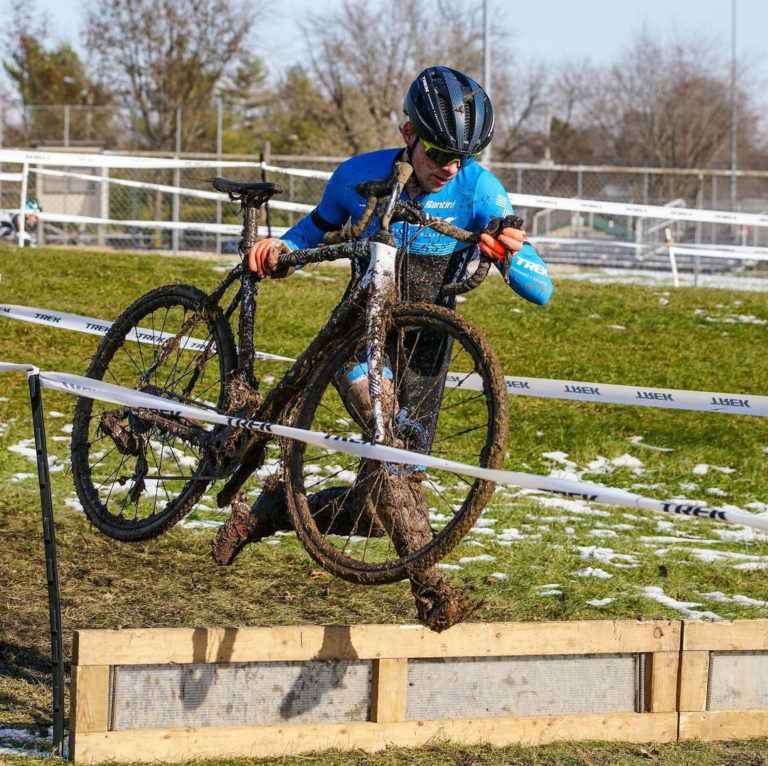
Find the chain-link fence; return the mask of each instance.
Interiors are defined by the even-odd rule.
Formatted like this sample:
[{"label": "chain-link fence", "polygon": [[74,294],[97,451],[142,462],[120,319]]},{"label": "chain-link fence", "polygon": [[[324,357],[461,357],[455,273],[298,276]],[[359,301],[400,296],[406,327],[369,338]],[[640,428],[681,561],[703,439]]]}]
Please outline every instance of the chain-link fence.
[{"label": "chain-link fence", "polygon": [[[211,192],[210,177],[221,174],[241,180],[270,180],[283,188],[270,211],[269,222],[277,231],[292,225],[319,201],[328,175],[344,157],[270,156],[265,146],[264,166],[257,166],[259,157],[223,155],[179,154],[180,159],[210,158],[210,167],[180,168],[49,167],[43,162],[28,162],[28,196],[38,199],[46,215],[38,229],[39,243],[200,252],[235,252],[239,220],[236,206],[220,197],[189,196],[184,190]],[[663,169],[492,163],[491,167],[511,193],[632,204],[756,213],[768,212],[768,174],[755,171],[736,172],[704,170],[692,171]],[[525,216],[528,233],[543,240],[559,240],[558,254],[567,253],[569,241],[583,260],[588,242],[604,251],[612,245],[623,246],[638,254],[666,246],[670,242],[710,246],[768,246],[768,227],[739,224],[684,221],[627,214],[575,212],[554,208],[517,209]],[[0,203],[5,210],[20,207],[20,183],[0,180]],[[248,167],[216,168],[218,162],[247,161]],[[3,161],[0,171],[18,171],[21,165]],[[79,220],[49,220],[50,214]],[[150,226],[150,222],[168,222],[168,226]]]}]

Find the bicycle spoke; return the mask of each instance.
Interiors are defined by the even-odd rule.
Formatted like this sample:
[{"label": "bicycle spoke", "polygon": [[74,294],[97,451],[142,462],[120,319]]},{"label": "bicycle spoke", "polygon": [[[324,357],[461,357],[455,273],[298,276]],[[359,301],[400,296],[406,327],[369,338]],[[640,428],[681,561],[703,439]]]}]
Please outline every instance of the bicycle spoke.
[{"label": "bicycle spoke", "polygon": [[[458,542],[480,513],[492,490],[491,484],[431,469],[424,472],[407,465],[374,464],[326,457],[305,448],[289,451],[285,461],[287,490],[293,492],[293,481],[301,490],[293,493],[298,537],[320,564],[335,574],[358,583],[391,582],[406,576],[414,562],[428,567]],[[492,400],[493,392],[501,392],[502,375],[496,364],[492,386],[488,377],[488,350],[477,331],[446,309],[422,304],[393,315],[392,329],[387,334],[384,363],[393,371],[391,412],[386,413],[390,445],[473,464],[499,466],[506,443],[506,433],[498,430],[499,418],[490,414],[505,413],[505,401]],[[366,407],[365,400],[343,403],[342,394],[346,389],[335,384],[339,371],[351,369],[365,357],[365,336],[361,327],[352,336],[337,339],[324,355],[299,404],[292,422],[297,426],[347,437],[361,430],[360,410],[352,414],[352,408]],[[325,506],[317,517],[309,511],[306,494],[322,488],[338,488],[338,498],[346,504],[344,514]],[[483,391],[445,389],[445,374],[449,369],[457,373],[460,382],[477,373],[483,381]],[[416,524],[411,538],[407,525]],[[367,512],[361,499],[369,501]]]},{"label": "bicycle spoke", "polygon": [[[72,460],[76,487],[86,513],[96,526],[117,539],[134,540],[155,536],[186,512],[214,477],[200,435],[209,429],[177,418],[147,414],[132,408],[116,410],[78,400],[74,428]],[[202,310],[205,295],[191,287],[181,285],[160,288],[147,294],[118,317],[109,338],[104,338],[88,370],[88,375],[175,401],[226,411],[228,401],[223,381],[224,372],[234,368],[234,345],[227,323]],[[181,336],[194,338],[201,343],[202,351],[184,347]]]}]

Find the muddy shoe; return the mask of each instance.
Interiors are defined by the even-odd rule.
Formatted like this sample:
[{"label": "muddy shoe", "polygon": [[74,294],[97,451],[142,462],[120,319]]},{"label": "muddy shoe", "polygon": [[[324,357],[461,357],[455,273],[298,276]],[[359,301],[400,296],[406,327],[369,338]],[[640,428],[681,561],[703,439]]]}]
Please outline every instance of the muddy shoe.
[{"label": "muddy shoe", "polygon": [[441,632],[454,625],[467,619],[478,606],[470,597],[468,592],[457,590],[444,581],[436,588],[414,588],[418,618],[421,623],[435,632]]},{"label": "muddy shoe", "polygon": [[440,632],[454,625],[464,621],[474,612],[478,605],[466,596],[462,596],[455,599],[447,601],[441,601],[435,604],[432,609],[428,611],[424,618],[421,620],[425,626],[436,632]]},{"label": "muddy shoe", "polygon": [[251,509],[247,494],[239,491],[231,503],[232,510],[230,516],[218,530],[212,541],[212,557],[219,566],[229,566],[248,543],[258,541],[267,536],[272,535],[276,531],[270,515],[263,507],[260,497]]}]

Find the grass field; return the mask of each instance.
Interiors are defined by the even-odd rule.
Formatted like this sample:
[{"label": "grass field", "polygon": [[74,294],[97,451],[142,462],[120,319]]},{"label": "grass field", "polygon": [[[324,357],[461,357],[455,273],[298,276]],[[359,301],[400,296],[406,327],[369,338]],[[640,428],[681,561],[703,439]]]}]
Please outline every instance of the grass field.
[{"label": "grass field", "polygon": [[[556,620],[656,617],[715,619],[765,617],[768,613],[768,537],[750,530],[594,504],[506,487],[499,489],[480,522],[446,560],[451,577],[473,589],[479,605],[473,621]],[[321,574],[291,534],[249,547],[231,569],[217,569],[208,557],[212,528],[225,517],[214,511],[197,514],[157,540],[131,545],[116,543],[91,528],[78,508],[68,467],[69,429],[74,399],[45,391],[66,640],[76,628],[414,622],[413,605],[405,583],[365,590]],[[551,306],[526,305],[494,277],[459,307],[486,332],[506,374],[742,394],[764,394],[768,368],[764,346],[768,309],[765,294],[708,289],[613,286],[558,280]],[[511,399],[510,446],[505,468],[594,481],[663,499],[684,499],[761,514],[768,512],[768,434],[761,418],[519,397]],[[5,374],[0,392],[0,473],[5,489],[0,502],[0,557],[4,588],[0,604],[0,742],[18,747],[18,729],[30,728],[29,745],[44,750],[35,734],[50,725],[49,642],[40,517],[27,384],[23,375]],[[111,320],[142,291],[177,280],[210,289],[221,278],[223,263],[213,259],[2,248],[0,252],[0,302],[47,308]],[[654,747],[578,744],[532,750],[440,747],[415,753],[394,751],[375,756],[356,754],[301,758],[301,763],[376,764],[425,763],[489,764],[514,763],[764,763],[765,742]],[[315,268],[303,275],[265,284],[260,295],[256,348],[295,357],[319,328],[347,282],[341,268]],[[83,373],[98,338],[1,318],[0,361],[31,362],[46,370]],[[259,369],[266,376],[278,377],[282,366],[272,362]],[[15,762],[15,756],[0,751],[0,762]],[[45,763],[45,758],[25,756],[24,763]]]}]

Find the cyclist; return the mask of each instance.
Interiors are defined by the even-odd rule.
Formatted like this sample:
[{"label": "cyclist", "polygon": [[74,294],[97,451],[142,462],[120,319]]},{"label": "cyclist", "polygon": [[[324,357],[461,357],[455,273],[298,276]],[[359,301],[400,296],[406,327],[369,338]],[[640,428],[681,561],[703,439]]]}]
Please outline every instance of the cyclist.
[{"label": "cyclist", "polygon": [[[359,183],[388,176],[395,161],[407,161],[414,168],[402,197],[419,202],[427,213],[443,218],[460,227],[475,231],[483,229],[492,218],[512,215],[512,207],[500,180],[474,160],[492,140],[495,116],[489,96],[469,75],[438,65],[422,71],[408,89],[403,106],[405,120],[400,129],[405,147],[370,152],[348,159],[333,172],[318,206],[280,239],[268,238],[255,243],[248,255],[249,267],[262,278],[288,276],[276,271],[279,253],[317,246],[326,232],[336,231],[361,217],[366,201],[354,191]],[[430,230],[396,221],[391,227],[399,248],[408,245],[409,256],[401,264],[402,297],[406,300],[438,303],[452,307],[456,299],[439,297],[441,286],[462,278],[478,249]],[[410,476],[392,475],[369,466],[343,499],[326,489],[308,499],[314,510],[328,509],[340,533],[354,533],[359,512],[345,506],[371,506],[366,518],[376,517],[376,507],[383,503],[410,503],[418,512],[408,514],[409,524],[423,517],[422,529],[413,530],[413,540],[394,540],[405,546],[430,539],[426,505],[418,483],[424,474],[415,470]],[[234,499],[231,516],[218,531],[212,543],[214,561],[228,566],[247,544],[289,527],[281,483],[274,481],[267,485],[251,509],[244,494]],[[517,294],[536,304],[546,304],[553,290],[547,268],[521,230],[505,227],[496,237],[483,233],[478,247],[501,267],[508,252],[512,254],[504,279]],[[439,631],[463,619],[471,608],[465,594],[450,586],[435,566],[410,575],[420,621]],[[338,386],[353,417],[366,410],[368,381],[364,362],[339,373]],[[430,374],[423,376],[424,397],[443,387],[450,349],[422,348],[415,354],[427,359]],[[409,424],[409,433],[421,434],[421,448],[429,448],[440,400]],[[366,267],[353,260],[349,291]],[[363,236],[373,234],[378,226],[375,220]]]},{"label": "cyclist", "polygon": [[24,246],[35,246],[37,242],[34,232],[39,219],[37,214],[42,210],[38,202],[32,199],[27,199],[25,203],[23,222],[21,213],[14,213],[6,211],[0,211],[0,238],[18,242],[19,232],[23,227],[22,238]]}]

